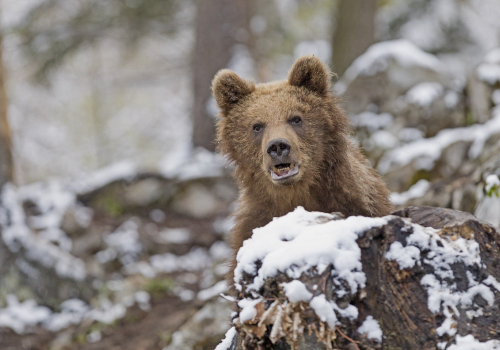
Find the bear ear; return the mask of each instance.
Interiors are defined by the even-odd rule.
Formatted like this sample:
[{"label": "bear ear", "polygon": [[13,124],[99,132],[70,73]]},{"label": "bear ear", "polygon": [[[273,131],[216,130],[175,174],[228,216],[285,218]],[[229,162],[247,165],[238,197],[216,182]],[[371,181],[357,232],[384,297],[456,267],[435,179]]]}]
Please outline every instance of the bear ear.
[{"label": "bear ear", "polygon": [[312,55],[300,57],[295,63],[289,73],[288,78],[289,85],[300,87],[305,87],[310,90],[319,94],[323,95],[327,93],[330,87],[329,79],[331,74],[328,68],[316,57]]},{"label": "bear ear", "polygon": [[212,93],[219,107],[225,112],[226,112],[240,100],[251,93],[255,90],[255,86],[253,82],[242,79],[233,71],[226,69],[221,69],[215,76],[212,82]]}]

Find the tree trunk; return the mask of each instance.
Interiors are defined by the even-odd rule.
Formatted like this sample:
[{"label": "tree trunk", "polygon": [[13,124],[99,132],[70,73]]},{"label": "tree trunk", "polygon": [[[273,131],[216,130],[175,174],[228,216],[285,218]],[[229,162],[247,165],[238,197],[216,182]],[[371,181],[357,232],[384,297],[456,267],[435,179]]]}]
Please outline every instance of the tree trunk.
[{"label": "tree trunk", "polygon": [[195,147],[203,147],[211,151],[215,150],[215,120],[208,110],[208,103],[211,96],[211,82],[217,71],[227,66],[233,54],[233,48],[235,44],[247,42],[250,35],[249,24],[252,2],[248,0],[198,0],[197,5],[196,32],[196,41],[193,54],[193,80],[194,102],[192,113],[193,127],[193,143]]},{"label": "tree trunk", "polygon": [[8,101],[5,89],[5,69],[4,69],[2,52],[3,48],[2,37],[0,34],[0,188],[7,182],[13,181],[13,168],[12,147],[10,130],[7,117],[8,105]]},{"label": "tree trunk", "polygon": [[334,72],[341,76],[354,60],[360,55],[365,52],[367,48],[375,42],[375,29],[374,20],[377,4],[377,0],[340,0],[336,13],[336,27],[333,38],[332,53],[332,63]]},{"label": "tree trunk", "polygon": [[[240,280],[241,289],[238,295],[239,305],[236,326],[239,335],[233,339],[231,349],[398,349],[413,350],[445,348],[472,348],[470,342],[500,346],[498,323],[500,308],[500,269],[498,262],[500,250],[500,235],[492,226],[480,221],[471,214],[449,209],[426,207],[409,207],[385,218],[385,224],[365,228],[356,232],[363,274],[367,277],[363,287],[353,293],[348,280],[342,280],[340,270],[330,264],[320,271],[314,265],[307,270],[289,268],[285,271],[303,271],[299,277],[280,272],[276,276],[265,279],[261,288],[256,291],[252,287],[266,271],[266,258],[276,259],[276,253],[255,260],[256,271],[243,274]],[[283,286],[294,279],[300,281],[311,295],[307,301],[293,301]],[[312,303],[318,295],[325,301],[319,309],[320,315],[327,308],[331,307],[339,320],[334,327],[320,318]],[[378,323],[380,338],[376,340],[359,329],[370,318]],[[332,220],[345,220],[336,216],[328,218],[322,217],[306,225],[317,225],[319,231]],[[244,322],[239,321],[245,311],[249,315],[248,301],[256,301],[254,317],[246,317]],[[346,235],[353,221],[352,217],[350,222],[339,225],[342,229],[330,235]],[[341,258],[339,264],[345,267],[346,249],[340,245]],[[239,258],[245,261],[245,252],[240,251]],[[278,231],[277,220],[273,227]]]}]

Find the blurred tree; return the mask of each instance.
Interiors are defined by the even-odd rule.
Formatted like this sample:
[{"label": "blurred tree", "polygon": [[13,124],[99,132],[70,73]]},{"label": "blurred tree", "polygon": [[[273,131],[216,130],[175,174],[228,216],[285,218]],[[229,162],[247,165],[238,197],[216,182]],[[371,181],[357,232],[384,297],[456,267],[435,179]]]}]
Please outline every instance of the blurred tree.
[{"label": "blurred tree", "polygon": [[32,8],[15,29],[23,41],[25,50],[37,65],[34,75],[41,81],[45,81],[47,73],[53,68],[57,67],[67,56],[83,46],[95,43],[106,36],[112,36],[132,47],[142,36],[154,34],[167,35],[174,33],[182,19],[178,16],[181,0],[42,0]]},{"label": "blurred tree", "polygon": [[211,95],[210,87],[211,81],[218,70],[227,66],[232,56],[234,45],[240,43],[247,43],[250,39],[250,33],[249,26],[253,4],[251,0],[198,0],[197,5],[196,28],[196,41],[193,53],[192,68],[193,80],[194,102],[192,114],[193,122],[193,142],[195,147],[202,147],[213,151],[215,147],[214,139],[215,127],[213,116],[208,111],[208,105]]},{"label": "blurred tree", "polygon": [[3,63],[3,55],[2,57],[3,46],[2,35],[0,35],[0,187],[7,182],[13,181],[13,165],[12,148],[10,130],[7,115],[8,117],[8,101],[5,88],[5,71]]},{"label": "blurred tree", "polygon": [[332,48],[332,65],[334,70],[339,76],[343,74],[353,61],[360,55],[365,52],[367,48],[375,42],[375,17],[377,6],[377,0],[340,0],[336,12],[336,21],[337,25],[334,32]]}]

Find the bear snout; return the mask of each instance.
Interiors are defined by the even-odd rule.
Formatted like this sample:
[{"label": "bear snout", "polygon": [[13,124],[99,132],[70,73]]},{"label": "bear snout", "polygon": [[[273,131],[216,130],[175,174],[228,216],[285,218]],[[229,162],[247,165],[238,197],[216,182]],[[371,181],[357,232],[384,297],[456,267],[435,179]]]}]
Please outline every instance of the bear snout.
[{"label": "bear snout", "polygon": [[268,155],[274,160],[278,160],[283,161],[283,158],[287,157],[290,153],[291,146],[289,142],[287,140],[280,138],[282,139],[278,139],[272,140],[268,143],[266,150]]}]

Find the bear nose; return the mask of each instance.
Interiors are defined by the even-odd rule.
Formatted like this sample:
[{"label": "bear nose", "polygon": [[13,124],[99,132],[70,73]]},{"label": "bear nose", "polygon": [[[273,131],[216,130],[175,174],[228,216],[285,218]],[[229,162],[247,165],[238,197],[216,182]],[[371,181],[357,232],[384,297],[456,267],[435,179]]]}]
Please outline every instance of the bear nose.
[{"label": "bear nose", "polygon": [[267,146],[267,153],[274,159],[283,157],[287,156],[290,152],[291,145],[284,139],[277,139],[270,141]]}]

